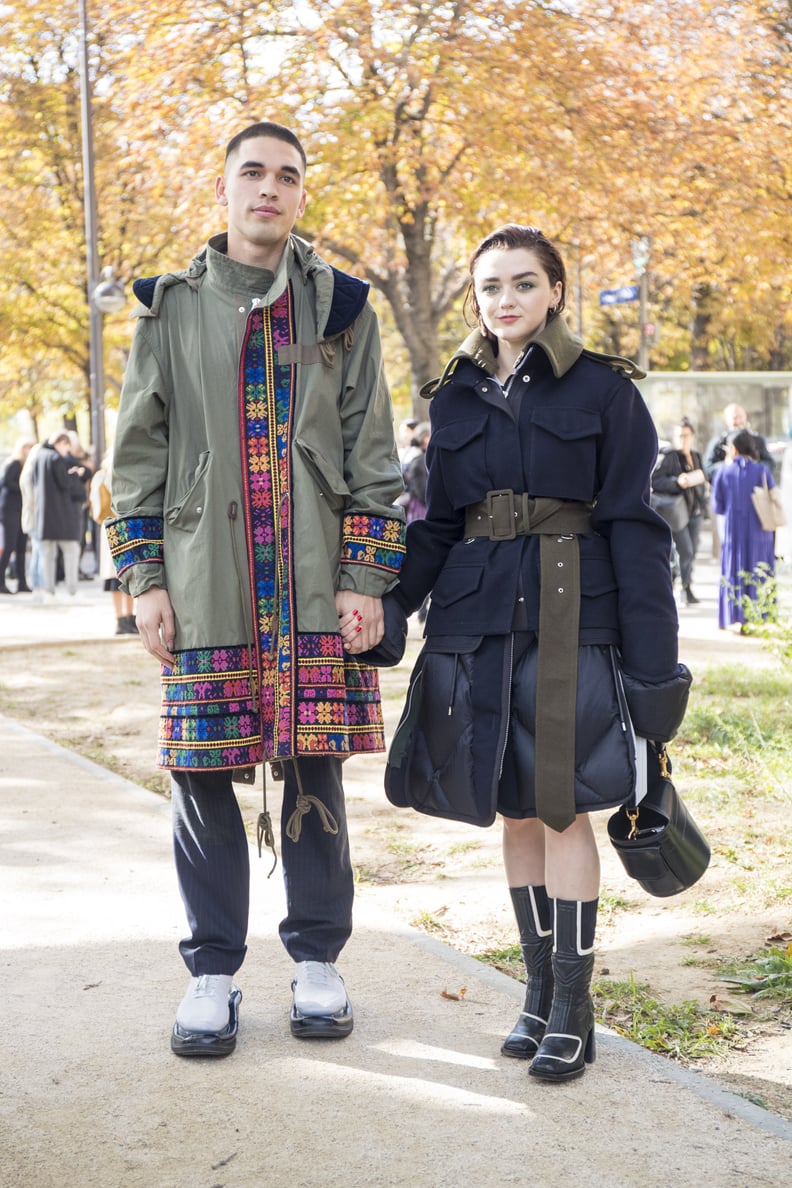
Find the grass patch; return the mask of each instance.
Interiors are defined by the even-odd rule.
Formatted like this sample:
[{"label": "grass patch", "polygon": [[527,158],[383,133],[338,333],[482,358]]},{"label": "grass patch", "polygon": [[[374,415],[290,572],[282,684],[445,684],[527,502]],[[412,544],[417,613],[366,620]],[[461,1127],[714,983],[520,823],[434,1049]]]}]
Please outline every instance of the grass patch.
[{"label": "grass patch", "polygon": [[477,960],[492,966],[516,980],[525,981],[525,970],[520,945],[516,943],[505,947],[496,949],[488,949],[481,952],[472,954]]},{"label": "grass patch", "polygon": [[734,963],[732,968],[717,976],[732,986],[735,991],[750,994],[756,999],[770,999],[784,1003],[792,1003],[792,942],[784,948],[770,946],[762,953],[745,960]]},{"label": "grass patch", "polygon": [[733,665],[706,668],[696,675],[683,728],[675,744],[700,775],[728,773],[730,781],[730,795],[767,792],[790,800],[788,774],[792,767],[792,673],[780,666],[754,670]]},{"label": "grass patch", "polygon": [[465,841],[453,843],[448,849],[448,856],[463,855],[476,850],[480,849],[481,843],[478,841]]},{"label": "grass patch", "polygon": [[430,912],[423,911],[411,921],[412,926],[416,927],[428,932],[441,933],[446,931],[445,927],[441,920]]},{"label": "grass patch", "polygon": [[618,1033],[643,1047],[676,1060],[687,1061],[721,1054],[737,1034],[737,1027],[729,1015],[703,1010],[697,1003],[690,1001],[671,1006],[662,1004],[652,997],[648,986],[636,983],[632,976],[626,983],[602,979],[593,985],[592,992],[599,1021]]},{"label": "grass patch", "polygon": [[699,934],[692,934],[686,937],[682,938],[682,944],[687,946],[696,947],[704,947],[712,944],[712,940],[711,936],[705,933]]}]

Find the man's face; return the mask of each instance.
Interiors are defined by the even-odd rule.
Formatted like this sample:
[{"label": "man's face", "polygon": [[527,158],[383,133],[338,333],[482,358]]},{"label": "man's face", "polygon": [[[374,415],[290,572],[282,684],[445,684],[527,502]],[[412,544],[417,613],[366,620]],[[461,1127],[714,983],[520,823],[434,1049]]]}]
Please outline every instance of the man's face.
[{"label": "man's face", "polygon": [[224,176],[217,179],[216,188],[217,201],[228,210],[228,252],[231,257],[253,265],[271,268],[276,267],[285,244],[297,220],[303,213],[307,197],[303,187],[303,160],[295,147],[277,138],[262,136],[243,141],[227,161]]},{"label": "man's face", "polygon": [[745,428],[747,424],[747,415],[745,410],[742,406],[734,405],[727,410],[727,423],[732,430]]}]

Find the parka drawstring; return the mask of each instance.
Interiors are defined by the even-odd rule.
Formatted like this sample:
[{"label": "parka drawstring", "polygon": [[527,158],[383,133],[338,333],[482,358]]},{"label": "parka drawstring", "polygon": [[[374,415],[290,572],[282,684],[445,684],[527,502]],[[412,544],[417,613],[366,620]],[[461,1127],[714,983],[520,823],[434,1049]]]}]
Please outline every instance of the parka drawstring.
[{"label": "parka drawstring", "polygon": [[298,842],[301,833],[302,819],[314,805],[321,818],[324,831],[333,834],[338,834],[339,828],[336,820],[324,804],[317,797],[304,793],[298,759],[294,757],[292,761],[298,789],[295,808],[286,825],[285,830],[286,834],[291,841]]}]

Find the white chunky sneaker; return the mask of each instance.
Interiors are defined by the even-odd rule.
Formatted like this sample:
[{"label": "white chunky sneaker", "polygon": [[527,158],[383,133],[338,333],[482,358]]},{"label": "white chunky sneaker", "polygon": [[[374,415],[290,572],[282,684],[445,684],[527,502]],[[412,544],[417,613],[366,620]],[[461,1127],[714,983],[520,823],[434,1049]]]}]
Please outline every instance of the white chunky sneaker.
[{"label": "white chunky sneaker", "polygon": [[187,1032],[221,1032],[229,1025],[229,999],[233,980],[231,975],[202,975],[191,979],[187,991],[177,1010],[176,1021],[180,1028]]},{"label": "white chunky sneaker", "polygon": [[294,996],[290,1019],[292,1034],[299,1037],[340,1038],[350,1033],[353,1027],[352,1009],[347,996],[343,980],[331,963],[312,961],[297,962],[295,979],[291,982]]}]

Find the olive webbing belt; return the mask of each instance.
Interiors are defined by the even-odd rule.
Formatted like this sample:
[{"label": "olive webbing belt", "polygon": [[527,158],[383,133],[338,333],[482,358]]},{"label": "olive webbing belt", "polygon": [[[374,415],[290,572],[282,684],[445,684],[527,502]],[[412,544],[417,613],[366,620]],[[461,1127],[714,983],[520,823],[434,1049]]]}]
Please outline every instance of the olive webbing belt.
[{"label": "olive webbing belt", "polygon": [[591,508],[589,504],[545,498],[532,498],[508,489],[490,491],[484,499],[466,508],[465,533],[466,537],[486,537],[494,541],[510,540],[518,536],[540,535],[540,599],[538,641],[535,737],[535,799],[538,819],[560,833],[575,821],[575,731],[580,601],[580,563],[578,534],[591,532]]}]

